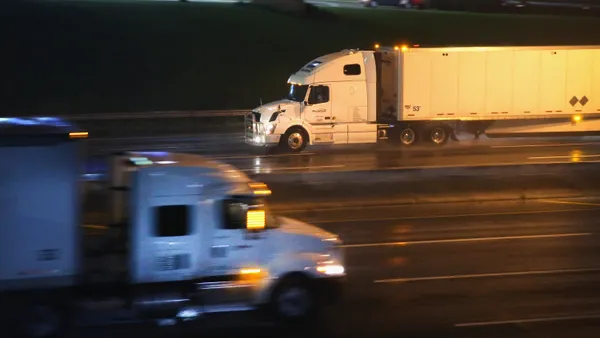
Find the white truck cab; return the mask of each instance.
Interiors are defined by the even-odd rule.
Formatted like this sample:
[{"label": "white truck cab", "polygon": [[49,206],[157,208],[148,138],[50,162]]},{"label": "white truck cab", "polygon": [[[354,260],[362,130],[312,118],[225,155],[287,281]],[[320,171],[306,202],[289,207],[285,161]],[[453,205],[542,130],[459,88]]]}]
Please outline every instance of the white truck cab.
[{"label": "white truck cab", "polygon": [[376,79],[376,66],[373,51],[344,50],[320,57],[308,63],[288,79],[289,92],[286,99],[265,104],[253,110],[246,118],[246,143],[256,146],[272,146],[279,145],[298,153],[308,145],[318,144],[363,143],[376,142],[377,125],[368,121],[375,121]]},{"label": "white truck cab", "polygon": [[[195,155],[143,153],[127,153],[131,178],[129,206],[135,206],[130,218],[132,253],[130,260],[131,283],[143,283],[194,281],[202,293],[202,312],[215,312],[249,310],[272,302],[280,316],[291,317],[310,310],[312,299],[305,293],[305,303],[288,299],[295,294],[286,285],[293,282],[295,288],[301,287],[295,283],[305,283],[306,291],[333,287],[345,275],[343,254],[340,247],[341,241],[336,235],[304,222],[271,214],[267,201],[271,192],[265,184],[252,181],[242,172],[231,166]],[[306,308],[290,309],[292,303]],[[336,290],[330,289],[324,293],[332,295]]]},{"label": "white truck cab", "polygon": [[[335,300],[345,277],[344,258],[340,240],[336,235],[304,222],[272,214],[268,208],[271,192],[265,184],[253,181],[234,167],[196,155],[148,152],[123,153],[114,158],[111,184],[115,190],[109,199],[119,201],[112,206],[113,225],[105,226],[106,234],[115,227],[125,233],[99,250],[90,250],[87,244],[100,241],[95,237],[89,239],[81,229],[81,148],[76,136],[86,134],[61,126],[44,125],[44,137],[35,138],[43,121],[32,120],[30,124],[11,125],[4,120],[0,130],[0,157],[11,157],[15,161],[0,161],[0,172],[10,179],[0,191],[3,219],[0,223],[0,298],[5,324],[14,325],[27,336],[44,337],[57,333],[69,317],[85,325],[87,320],[103,315],[105,325],[122,320],[157,320],[174,322],[201,318],[216,313],[254,310],[267,307],[280,319],[291,321],[310,318],[324,301]],[[97,303],[117,299],[108,309],[98,310]],[[41,310],[45,315],[34,319],[30,312]]]}]

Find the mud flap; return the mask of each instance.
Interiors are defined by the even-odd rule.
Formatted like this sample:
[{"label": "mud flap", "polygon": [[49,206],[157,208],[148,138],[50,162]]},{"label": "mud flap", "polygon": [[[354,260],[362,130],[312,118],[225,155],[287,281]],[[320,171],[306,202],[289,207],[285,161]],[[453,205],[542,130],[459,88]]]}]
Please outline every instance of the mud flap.
[{"label": "mud flap", "polygon": [[459,141],[455,133],[454,129],[451,129],[450,132],[450,139],[451,139],[456,142],[460,142]]}]

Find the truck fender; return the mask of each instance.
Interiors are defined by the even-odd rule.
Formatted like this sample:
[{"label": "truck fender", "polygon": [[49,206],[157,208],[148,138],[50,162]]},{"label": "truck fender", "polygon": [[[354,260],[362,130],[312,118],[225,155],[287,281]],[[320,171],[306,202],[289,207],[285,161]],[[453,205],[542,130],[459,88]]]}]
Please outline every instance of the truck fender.
[{"label": "truck fender", "polygon": [[267,265],[269,273],[269,279],[262,292],[259,293],[257,302],[261,304],[266,304],[269,300],[273,291],[280,281],[287,275],[294,273],[300,273],[309,278],[315,278],[319,277],[316,268],[319,262],[323,259],[323,255],[318,253],[296,253],[290,252],[279,256],[278,256]]},{"label": "truck fender", "polygon": [[300,128],[304,130],[308,136],[308,144],[312,146],[313,135],[311,131],[310,125],[307,124],[303,122],[293,122],[286,126],[286,129],[282,128],[282,132],[281,135],[283,136],[289,129],[294,128]]}]

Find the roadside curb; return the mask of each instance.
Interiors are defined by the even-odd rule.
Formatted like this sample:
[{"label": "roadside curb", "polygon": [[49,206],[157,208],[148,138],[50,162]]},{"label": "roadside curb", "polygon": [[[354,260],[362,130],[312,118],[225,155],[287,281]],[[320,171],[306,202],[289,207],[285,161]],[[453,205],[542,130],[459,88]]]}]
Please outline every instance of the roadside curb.
[{"label": "roadside curb", "polygon": [[537,192],[523,192],[519,191],[487,194],[478,193],[461,195],[457,196],[456,194],[443,196],[419,195],[410,197],[381,200],[373,200],[337,202],[323,202],[275,203],[270,206],[271,210],[279,212],[286,212],[320,210],[343,208],[348,209],[357,209],[375,207],[385,207],[409,205],[424,205],[454,203],[466,203],[503,202],[547,200],[600,197],[600,192],[596,192],[592,194],[587,194],[579,192],[567,191],[559,191],[555,190],[547,191],[543,191]]}]

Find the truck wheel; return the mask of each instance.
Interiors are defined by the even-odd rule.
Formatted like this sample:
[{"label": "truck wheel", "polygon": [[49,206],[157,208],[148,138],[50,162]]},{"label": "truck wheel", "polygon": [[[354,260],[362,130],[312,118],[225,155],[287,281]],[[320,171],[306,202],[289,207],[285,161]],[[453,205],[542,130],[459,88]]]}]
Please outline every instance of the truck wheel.
[{"label": "truck wheel", "polygon": [[429,133],[430,138],[431,142],[437,145],[441,145],[445,144],[448,140],[449,136],[447,132],[444,128],[440,126],[436,126],[431,129]]},{"label": "truck wheel", "polygon": [[417,136],[414,130],[415,129],[413,129],[409,127],[402,130],[400,134],[400,140],[403,145],[413,145],[417,140]]},{"label": "truck wheel", "polygon": [[278,319],[287,324],[293,324],[305,322],[316,314],[317,310],[317,299],[314,292],[310,287],[308,279],[297,276],[285,278],[273,293],[271,304],[273,308],[274,312]]},{"label": "truck wheel", "polygon": [[305,131],[300,128],[291,128],[285,133],[280,142],[280,146],[286,150],[296,153],[300,152],[307,146],[308,136]]}]

